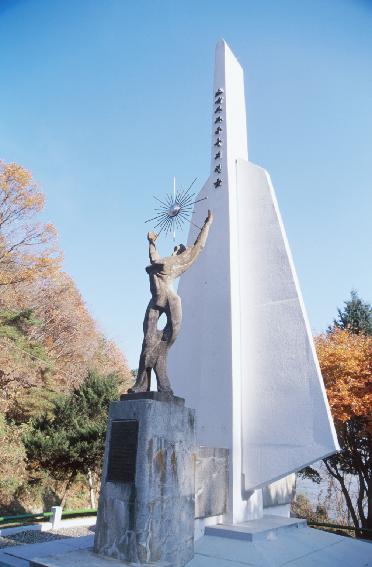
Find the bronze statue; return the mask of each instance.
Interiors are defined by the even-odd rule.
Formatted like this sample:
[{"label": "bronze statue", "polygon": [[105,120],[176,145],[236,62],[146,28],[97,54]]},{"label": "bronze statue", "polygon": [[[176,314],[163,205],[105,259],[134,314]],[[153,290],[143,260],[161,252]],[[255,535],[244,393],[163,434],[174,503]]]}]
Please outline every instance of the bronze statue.
[{"label": "bronze statue", "polygon": [[[150,390],[151,370],[153,369],[156,375],[158,391],[173,393],[167,373],[167,357],[169,349],[176,339],[180,329],[182,318],[181,299],[173,289],[173,280],[177,278],[189,268],[195,261],[204,247],[208,236],[209,228],[213,221],[213,214],[208,210],[208,215],[193,246],[187,248],[182,244],[175,246],[172,256],[160,259],[155,243],[158,235],[152,231],[148,233],[150,265],[146,267],[150,282],[150,289],[152,296],[147,308],[143,324],[144,336],[140,358],[137,379],[133,387],[129,389],[128,393],[146,392]],[[162,331],[157,328],[158,320],[163,313],[167,314],[167,323]]]}]

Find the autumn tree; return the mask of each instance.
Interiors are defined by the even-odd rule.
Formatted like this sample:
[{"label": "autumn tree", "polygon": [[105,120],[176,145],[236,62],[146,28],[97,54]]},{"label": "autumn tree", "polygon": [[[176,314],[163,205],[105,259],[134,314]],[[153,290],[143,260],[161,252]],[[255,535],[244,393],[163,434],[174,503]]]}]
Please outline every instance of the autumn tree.
[{"label": "autumn tree", "polygon": [[30,173],[20,166],[14,163],[8,164],[0,161],[0,286],[12,284],[37,278],[49,274],[59,266],[61,258],[56,247],[56,232],[53,225],[40,223],[37,218],[44,206],[44,196],[33,181]]},{"label": "autumn tree", "polygon": [[[369,304],[359,299],[356,292],[352,292],[351,300],[345,303],[344,311],[339,310],[338,318],[328,332],[316,338],[316,348],[341,448],[339,453],[324,460],[328,474],[338,482],[344,497],[358,536],[372,538],[372,532],[361,532],[360,528],[372,530],[372,417],[371,413],[372,403],[372,337],[370,331],[372,324],[372,312]],[[358,485],[358,495],[356,501],[352,499],[346,481],[346,475],[353,475]]]},{"label": "autumn tree", "polygon": [[[20,463],[22,460],[22,445],[18,434],[23,427],[28,428],[33,421],[43,418],[46,423],[53,419],[61,424],[63,415],[73,418],[73,404],[68,405],[67,400],[80,398],[77,392],[88,376],[98,375],[110,382],[109,376],[115,374],[120,391],[124,391],[130,383],[130,372],[124,356],[116,344],[106,338],[90,314],[80,293],[71,277],[60,269],[60,255],[56,247],[54,227],[40,223],[37,218],[44,205],[44,196],[32,180],[30,173],[17,165],[0,162],[0,442],[9,443],[11,454],[20,446]],[[1,465],[1,458],[7,456],[7,450],[0,451],[0,506],[8,486],[10,495],[12,488],[11,480],[6,476],[11,468]],[[54,461],[59,467],[57,455],[58,451],[61,458],[67,433],[66,423],[58,441],[58,430],[54,434]],[[56,395],[61,396],[61,405],[57,411],[55,403]],[[80,422],[80,436],[88,435],[88,430],[84,433]],[[24,485],[27,493],[28,480],[25,472]],[[72,459],[71,450],[65,459]],[[73,438],[70,430],[68,440]]]},{"label": "autumn tree", "polygon": [[[337,329],[317,338],[316,343],[317,351],[341,448],[340,452],[333,456],[324,460],[327,471],[339,483],[355,527],[372,529],[372,431],[371,424],[372,390],[371,386],[372,370],[372,337],[362,334],[355,335],[345,330]],[[352,501],[345,480],[346,474],[353,474],[359,485],[357,503]],[[362,531],[357,533],[362,536]]]},{"label": "autumn tree", "polygon": [[27,299],[40,323],[30,328],[30,338],[43,345],[53,365],[53,373],[59,384],[60,389],[70,389],[79,385],[86,377],[89,371],[95,371],[103,375],[114,373],[124,381],[129,378],[130,372],[124,356],[115,344],[105,338],[89,312],[81,295],[71,277],[62,272],[58,272],[51,277],[42,279],[27,285]]},{"label": "autumn tree", "polygon": [[120,378],[123,390],[129,385],[130,373],[127,363],[122,353],[114,343],[106,339],[91,316],[73,280],[67,274],[57,271],[48,278],[41,278],[8,287],[3,293],[8,295],[6,302],[7,308],[0,312],[0,384],[3,388],[0,397],[0,409],[7,412],[7,416],[20,422],[36,416],[49,407],[51,398],[55,392],[67,392],[81,384],[91,370],[103,375],[115,374]]}]

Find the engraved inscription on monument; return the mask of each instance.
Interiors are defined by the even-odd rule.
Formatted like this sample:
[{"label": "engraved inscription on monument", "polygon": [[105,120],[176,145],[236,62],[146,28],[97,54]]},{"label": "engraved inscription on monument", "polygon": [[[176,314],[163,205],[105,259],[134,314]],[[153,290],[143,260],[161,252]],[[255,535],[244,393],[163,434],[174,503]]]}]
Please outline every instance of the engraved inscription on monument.
[{"label": "engraved inscription on monument", "polygon": [[134,482],[135,476],[137,448],[138,434],[138,420],[114,420],[111,427],[110,442],[107,477],[106,481],[110,482],[129,483]]}]

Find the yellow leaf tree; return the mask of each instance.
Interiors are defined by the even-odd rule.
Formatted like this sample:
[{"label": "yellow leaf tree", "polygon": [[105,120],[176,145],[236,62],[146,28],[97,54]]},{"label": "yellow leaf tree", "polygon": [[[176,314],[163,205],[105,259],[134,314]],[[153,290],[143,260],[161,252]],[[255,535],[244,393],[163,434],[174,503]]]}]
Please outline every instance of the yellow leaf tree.
[{"label": "yellow leaf tree", "polygon": [[345,330],[335,328],[330,333],[321,335],[315,339],[316,347],[331,409],[335,421],[342,423],[355,418],[364,418],[366,427],[370,430],[371,423],[372,393],[372,337],[364,334],[353,334]]},{"label": "yellow leaf tree", "polygon": [[[328,332],[316,338],[316,348],[341,448],[340,452],[324,461],[327,471],[339,484],[355,527],[357,536],[372,539],[372,391],[372,336],[369,332],[372,321],[372,311],[370,305],[361,301],[357,296],[353,291],[351,301],[346,302],[344,313],[339,312],[347,322],[347,314],[358,304],[364,320],[369,324],[364,326],[364,332],[360,332],[360,325],[341,324],[342,316]],[[351,497],[345,475],[353,475],[358,485],[358,492],[356,500]]]},{"label": "yellow leaf tree", "polygon": [[50,399],[56,391],[68,391],[76,387],[93,371],[105,376],[115,373],[123,385],[130,375],[125,357],[115,344],[106,339],[89,312],[73,280],[60,269],[61,255],[56,246],[56,232],[52,225],[39,223],[38,217],[44,206],[44,195],[32,180],[31,174],[16,163],[6,164],[0,161],[0,408],[9,418],[22,422],[35,415],[47,407]]},{"label": "yellow leaf tree", "polygon": [[33,181],[30,173],[22,167],[14,163],[8,164],[0,161],[0,286],[31,280],[43,275],[50,275],[60,264],[61,256],[56,246],[56,231],[53,225],[38,222],[37,217],[44,207],[44,195]]}]

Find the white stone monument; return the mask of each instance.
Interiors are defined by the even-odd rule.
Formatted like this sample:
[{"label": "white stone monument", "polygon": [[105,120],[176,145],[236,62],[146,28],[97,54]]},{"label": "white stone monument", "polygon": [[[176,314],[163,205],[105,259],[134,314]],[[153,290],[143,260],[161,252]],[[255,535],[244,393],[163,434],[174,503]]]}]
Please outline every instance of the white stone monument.
[{"label": "white stone monument", "polygon": [[[197,198],[208,197],[208,208],[213,210],[215,218],[202,259],[181,277],[178,290],[183,304],[183,325],[177,341],[170,351],[169,372],[175,392],[186,399],[188,405],[196,409],[197,421],[197,441],[199,445],[228,448],[230,453],[228,513],[225,521],[236,523],[262,516],[262,487],[335,452],[338,444],[314,347],[311,332],[280,213],[269,175],[265,170],[248,161],[246,118],[243,70],[226,43],[220,40],[216,48],[213,100],[211,174]],[[195,208],[192,220],[201,227],[206,213],[203,206]],[[189,245],[194,241],[198,228],[190,226]]]},{"label": "white stone monument", "polygon": [[[279,212],[268,174],[262,169],[248,162],[243,80],[242,69],[225,43],[217,44],[214,98],[211,175],[199,196],[208,196],[215,218],[203,256],[181,279],[179,291],[183,299],[184,323],[178,340],[172,348],[171,377],[176,392],[186,397],[188,405],[197,409],[198,443],[208,447],[196,448],[194,444],[194,411],[184,407],[181,399],[172,397],[163,392],[145,392],[122,397],[123,401],[111,404],[95,545],[98,555],[87,548],[94,542],[76,541],[40,558],[27,551],[32,567],[120,567],[124,565],[157,565],[161,567],[240,566],[275,567],[283,564],[364,567],[369,564],[370,545],[352,539],[305,528],[305,520],[266,516],[261,521],[263,487],[337,450],[337,442],[299,288]],[[223,518],[205,516],[225,510],[226,452],[223,448],[230,449],[228,510],[221,526],[210,526]],[[265,489],[265,500],[279,501],[285,481]],[[203,213],[195,211],[195,223],[201,225],[204,220]],[[194,516],[196,520],[196,543],[194,559]],[[44,553],[38,545],[34,554]],[[231,525],[249,520],[242,525]]]}]

